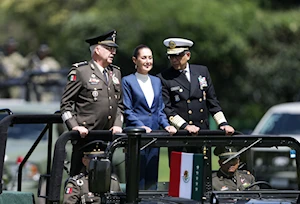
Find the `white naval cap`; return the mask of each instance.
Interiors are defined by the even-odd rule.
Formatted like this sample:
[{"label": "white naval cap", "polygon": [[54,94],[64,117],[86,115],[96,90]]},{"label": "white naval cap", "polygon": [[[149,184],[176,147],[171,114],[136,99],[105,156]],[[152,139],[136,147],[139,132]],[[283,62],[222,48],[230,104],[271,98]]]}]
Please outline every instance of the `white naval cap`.
[{"label": "white naval cap", "polygon": [[168,38],[163,41],[163,43],[167,48],[167,54],[170,55],[177,55],[183,52],[184,51],[189,50],[189,48],[193,46],[194,43],[190,40],[181,38]]}]

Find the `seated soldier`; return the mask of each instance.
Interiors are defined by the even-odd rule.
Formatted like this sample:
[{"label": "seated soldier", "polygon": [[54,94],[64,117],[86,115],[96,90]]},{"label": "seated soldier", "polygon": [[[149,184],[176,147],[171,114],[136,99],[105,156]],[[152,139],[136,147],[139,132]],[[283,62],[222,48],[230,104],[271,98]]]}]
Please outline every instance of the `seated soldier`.
[{"label": "seated soldier", "polygon": [[[89,181],[88,176],[89,164],[92,158],[96,157],[104,153],[104,152],[99,149],[97,144],[95,149],[95,144],[94,144],[91,149],[91,145],[88,146],[84,148],[83,152],[82,163],[86,166],[82,170],[80,174],[74,176],[69,178],[67,184],[65,188],[63,202],[64,204],[85,203],[101,203],[101,199],[100,196],[90,192],[89,187]],[[121,192],[121,189],[118,180],[116,176],[112,174],[111,177],[110,191],[113,192]]]},{"label": "seated soldier", "polygon": [[[239,191],[244,190],[253,183],[255,182],[255,178],[249,171],[243,170],[238,170],[238,169],[240,162],[239,156],[235,157],[226,163],[223,162],[226,160],[231,156],[236,154],[238,152],[234,149],[236,148],[223,146],[221,147],[216,147],[214,151],[214,154],[219,157],[219,163],[220,167],[218,171],[213,173],[212,176],[212,180],[213,190],[218,191]],[[256,185],[252,187],[248,190],[257,190],[260,188]]]}]

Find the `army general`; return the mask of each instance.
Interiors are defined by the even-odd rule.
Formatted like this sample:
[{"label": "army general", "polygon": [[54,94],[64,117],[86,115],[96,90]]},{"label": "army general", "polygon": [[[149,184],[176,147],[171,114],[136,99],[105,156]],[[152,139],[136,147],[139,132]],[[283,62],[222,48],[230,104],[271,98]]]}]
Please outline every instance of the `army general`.
[{"label": "army general", "polygon": [[[74,63],[68,75],[68,81],[61,99],[61,110],[62,118],[64,122],[70,130],[77,130],[83,138],[87,136],[89,130],[111,130],[113,134],[116,133],[122,132],[123,116],[123,108],[121,82],[121,73],[119,67],[112,64],[118,46],[115,41],[116,35],[116,31],[114,30],[103,35],[85,40],[89,44],[92,58],[89,62],[85,62]],[[71,165],[71,177],[79,173],[81,167],[81,157],[77,153],[79,148],[85,144],[85,140],[83,139],[74,144],[73,145],[73,149]]]}]

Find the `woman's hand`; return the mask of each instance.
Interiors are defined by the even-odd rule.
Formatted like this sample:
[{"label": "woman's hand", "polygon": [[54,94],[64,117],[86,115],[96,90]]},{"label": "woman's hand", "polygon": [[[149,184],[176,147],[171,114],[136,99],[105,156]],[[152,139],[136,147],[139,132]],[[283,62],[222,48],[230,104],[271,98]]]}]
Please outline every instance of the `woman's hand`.
[{"label": "woman's hand", "polygon": [[150,133],[152,130],[152,129],[146,126],[142,126],[142,129],[143,127],[146,131],[146,133]]}]

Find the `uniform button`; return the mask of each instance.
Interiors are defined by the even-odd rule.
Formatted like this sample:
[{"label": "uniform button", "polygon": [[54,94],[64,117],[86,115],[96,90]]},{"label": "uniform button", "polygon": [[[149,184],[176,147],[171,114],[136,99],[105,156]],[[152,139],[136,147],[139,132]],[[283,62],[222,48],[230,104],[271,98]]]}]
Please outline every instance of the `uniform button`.
[{"label": "uniform button", "polygon": [[188,103],[192,102],[188,99],[187,102]]},{"label": "uniform button", "polygon": [[109,106],[109,109],[112,109],[112,106]]},{"label": "uniform button", "polygon": [[109,95],[108,99],[111,100],[111,97]]},{"label": "uniform button", "polygon": [[200,109],[200,112],[203,112],[203,109]]},{"label": "uniform button", "polygon": [[179,92],[183,92],[183,89],[179,89]]},{"label": "uniform button", "polygon": [[108,119],[111,119],[111,116],[108,116]]},{"label": "uniform button", "polygon": [[202,98],[199,98],[199,102],[202,102]]},{"label": "uniform button", "polygon": [[189,121],[189,124],[192,125],[194,123],[191,121]]},{"label": "uniform button", "polygon": [[203,120],[200,120],[200,123],[203,123]]},{"label": "uniform button", "polygon": [[110,87],[108,87],[108,90],[110,90]]},{"label": "uniform button", "polygon": [[150,114],[149,112],[149,116],[152,116],[151,112]]},{"label": "uniform button", "polygon": [[187,112],[190,114],[192,114],[192,111],[190,110]]},{"label": "uniform button", "polygon": [[86,125],[86,122],[84,120],[83,125]]}]

